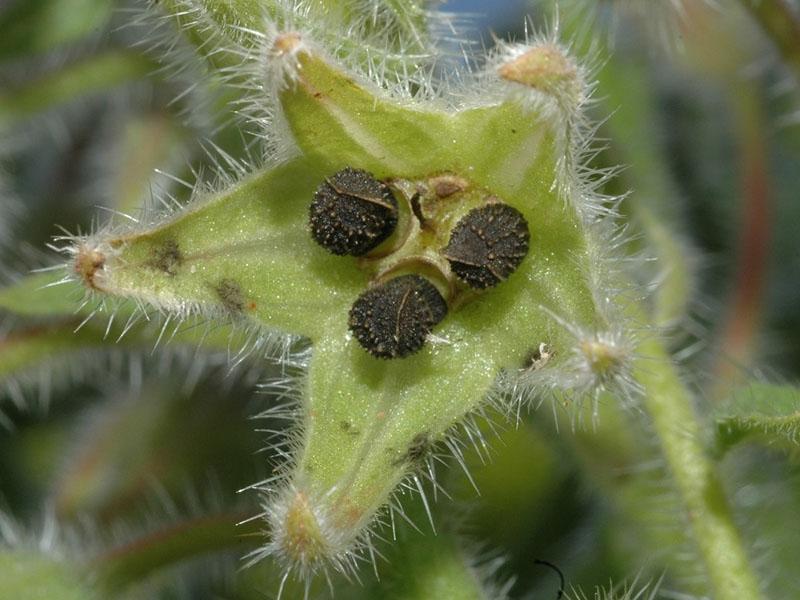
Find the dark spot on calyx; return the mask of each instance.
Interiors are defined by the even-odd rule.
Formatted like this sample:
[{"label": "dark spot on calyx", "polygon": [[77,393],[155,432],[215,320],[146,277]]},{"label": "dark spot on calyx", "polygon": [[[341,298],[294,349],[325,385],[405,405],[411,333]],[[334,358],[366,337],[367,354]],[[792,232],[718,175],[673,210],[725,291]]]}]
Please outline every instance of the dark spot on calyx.
[{"label": "dark spot on calyx", "polygon": [[344,420],[340,422],[340,427],[343,432],[354,437],[360,435],[360,433],[358,429],[354,427],[352,423],[348,421]]},{"label": "dark spot on calyx", "polygon": [[391,189],[368,172],[347,167],[324,181],[317,189],[309,209],[309,224],[313,239],[333,254],[342,255],[362,256],[378,246],[390,236],[396,228],[398,217],[398,203]]},{"label": "dark spot on calyx", "polygon": [[430,452],[433,446],[429,432],[425,431],[415,435],[404,454],[393,462],[393,466],[398,466],[402,464],[416,464],[422,461]]},{"label": "dark spot on calyx", "polygon": [[483,289],[492,287],[505,280],[517,269],[529,250],[530,235],[527,222],[521,213],[510,205],[500,202],[494,202],[472,210],[459,220],[452,232],[449,242],[443,253],[457,277],[474,289]]},{"label": "dark spot on calyx", "polygon": [[447,312],[447,304],[435,286],[420,275],[403,275],[376,286],[361,294],[354,303],[349,314],[349,329],[363,348],[377,358],[403,358],[419,351],[435,325],[443,319]]},{"label": "dark spot on calyx", "polygon": [[165,273],[171,276],[175,275],[183,263],[184,259],[178,244],[175,240],[169,239],[152,249],[152,257],[148,264],[152,267]]},{"label": "dark spot on calyx", "polygon": [[219,281],[215,290],[224,308],[230,312],[238,313],[243,311],[245,304],[245,299],[240,286],[235,280],[226,278]]}]

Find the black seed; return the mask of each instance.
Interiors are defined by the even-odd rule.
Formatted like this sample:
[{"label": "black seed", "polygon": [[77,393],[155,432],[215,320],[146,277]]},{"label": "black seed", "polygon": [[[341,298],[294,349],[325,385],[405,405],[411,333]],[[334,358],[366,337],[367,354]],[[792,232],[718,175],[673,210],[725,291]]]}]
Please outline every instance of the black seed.
[{"label": "black seed", "polygon": [[401,358],[412,354],[420,350],[432,328],[442,320],[447,312],[446,302],[433,284],[419,275],[403,275],[366,291],[354,303],[349,314],[349,328],[361,345],[372,355],[379,358]]},{"label": "black seed", "polygon": [[494,286],[506,279],[516,270],[529,250],[530,236],[526,220],[518,210],[504,203],[492,203],[472,210],[459,221],[453,230],[448,244],[443,253],[456,275],[472,288],[483,289]]},{"label": "black seed", "polygon": [[338,172],[321,184],[315,194],[309,210],[311,234],[315,241],[332,253],[338,255],[361,256],[372,250],[391,235],[397,224],[398,204],[390,188],[367,172],[348,167]]}]

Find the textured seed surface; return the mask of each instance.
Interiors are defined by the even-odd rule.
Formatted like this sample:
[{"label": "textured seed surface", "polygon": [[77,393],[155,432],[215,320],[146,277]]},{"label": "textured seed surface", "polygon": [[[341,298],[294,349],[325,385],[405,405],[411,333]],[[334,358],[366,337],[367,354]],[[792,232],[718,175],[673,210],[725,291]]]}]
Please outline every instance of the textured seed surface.
[{"label": "textured seed surface", "polygon": [[433,284],[419,275],[403,275],[364,292],[354,303],[349,313],[349,328],[361,345],[372,355],[379,358],[401,358],[412,354],[420,350],[433,327],[443,319],[447,312],[446,302]]},{"label": "textured seed surface", "polygon": [[450,240],[443,254],[447,258],[454,273],[471,288],[482,289],[494,286],[508,278],[518,267],[528,252],[530,237],[527,221],[519,211],[505,203],[493,203],[472,210],[463,217],[452,231]]},{"label": "textured seed surface", "polygon": [[367,172],[348,167],[338,172],[320,185],[315,194],[309,212],[311,233],[316,242],[334,254],[360,256],[372,250],[391,235],[397,224],[398,204],[390,188]]}]

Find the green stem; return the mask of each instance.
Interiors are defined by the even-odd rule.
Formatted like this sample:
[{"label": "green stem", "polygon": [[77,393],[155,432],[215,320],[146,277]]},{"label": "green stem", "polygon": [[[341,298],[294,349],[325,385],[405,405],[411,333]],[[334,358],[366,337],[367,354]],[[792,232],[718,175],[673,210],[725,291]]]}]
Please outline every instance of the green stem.
[{"label": "green stem", "polygon": [[626,208],[645,233],[645,243],[656,254],[663,278],[653,295],[653,320],[658,327],[671,327],[685,317],[692,293],[692,271],[687,248],[675,232],[682,224],[677,188],[669,172],[667,159],[660,145],[653,144],[653,138],[659,135],[653,79],[650,75],[652,68],[620,55],[608,63],[598,76],[598,95],[604,98],[610,115],[607,121],[609,137],[613,142],[611,148],[620,164],[630,165],[619,175],[624,188],[636,191],[626,203]]},{"label": "green stem", "polygon": [[645,404],[652,418],[666,458],[684,502],[690,526],[697,545],[704,559],[710,585],[717,600],[756,600],[762,597],[755,576],[749,564],[719,479],[701,441],[701,431],[689,394],[681,382],[667,354],[658,340],[650,338],[641,344],[640,350],[646,358],[639,359],[634,375],[645,388]]}]

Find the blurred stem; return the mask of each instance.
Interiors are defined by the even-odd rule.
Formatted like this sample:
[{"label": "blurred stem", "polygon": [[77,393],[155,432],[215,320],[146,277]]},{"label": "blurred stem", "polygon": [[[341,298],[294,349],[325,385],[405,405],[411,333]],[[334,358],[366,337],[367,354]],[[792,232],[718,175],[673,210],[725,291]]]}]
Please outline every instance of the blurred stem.
[{"label": "blurred stem", "polygon": [[772,210],[764,125],[758,94],[744,86],[731,92],[737,100],[737,113],[740,132],[740,159],[742,176],[741,185],[743,201],[741,230],[739,235],[737,269],[728,318],[723,326],[719,347],[724,350],[714,370],[716,385],[714,397],[718,399],[727,397],[730,388],[742,377],[741,366],[747,366],[751,360],[755,338],[758,328],[765,285],[771,233],[771,216]]},{"label": "blurred stem", "polygon": [[5,89],[0,92],[0,127],[6,127],[17,119],[21,119],[82,96],[144,78],[156,68],[156,64],[143,56],[126,51],[113,50],[86,58],[57,71],[43,75],[19,86]]},{"label": "blurred stem", "polygon": [[[772,210],[766,134],[767,125],[762,106],[762,98],[756,81],[742,76],[742,66],[752,63],[757,57],[741,27],[727,26],[718,11],[698,0],[689,5],[690,13],[684,29],[685,40],[691,55],[691,68],[697,70],[699,76],[716,82],[720,91],[730,104],[739,153],[741,223],[732,293],[728,299],[728,313],[721,325],[715,364],[710,365],[713,385],[709,395],[721,400],[729,394],[732,384],[739,383],[752,358],[763,300],[771,233],[770,217]],[[780,10],[782,2],[745,0],[748,5],[766,15]],[[800,36],[791,43],[800,50]]]},{"label": "blurred stem", "polygon": [[90,562],[89,568],[96,572],[108,590],[118,590],[144,578],[153,572],[184,560],[208,553],[234,549],[241,555],[248,550],[243,547],[248,536],[253,536],[254,544],[261,539],[257,521],[237,526],[236,524],[251,515],[243,513],[223,513],[198,517],[171,524],[103,553]]},{"label": "blurred stem", "polygon": [[[605,191],[624,195],[631,191],[621,207],[643,234],[643,244],[647,254],[655,254],[659,267],[650,303],[653,324],[665,328],[674,326],[686,316],[693,291],[694,275],[689,247],[678,233],[682,229],[682,205],[663,142],[658,144],[662,128],[659,118],[655,74],[659,68],[644,54],[609,48],[604,37],[585,34],[585,17],[578,13],[562,22],[564,38],[579,40],[572,49],[591,64],[600,54],[609,58],[597,72],[597,97],[602,99],[601,112],[596,118],[608,132],[610,157],[614,165],[626,165],[612,181]],[[554,2],[550,18],[558,20],[558,5]]]},{"label": "blurred stem", "polygon": [[701,431],[691,400],[660,341],[651,338],[644,341],[639,349],[644,358],[638,359],[635,376],[645,389],[645,403],[684,502],[693,537],[704,559],[709,581],[715,600],[756,600],[762,597],[743,548],[739,534],[734,525],[730,508],[713,465],[706,453],[701,441]]},{"label": "blurred stem", "polygon": [[659,328],[673,325],[686,315],[692,291],[692,272],[688,252],[675,230],[680,222],[678,194],[668,168],[669,162],[662,151],[662,145],[652,142],[658,135],[653,84],[649,68],[622,55],[609,62],[598,75],[598,95],[606,99],[605,106],[610,114],[607,123],[613,151],[617,152],[620,163],[628,166],[619,176],[634,192],[625,206],[644,231],[646,242],[658,258],[660,269],[658,285],[654,292],[653,321]]},{"label": "blurred stem", "polygon": [[800,16],[786,0],[743,0],[744,4],[753,15],[778,48],[784,59],[794,71],[796,77],[800,80]]}]

